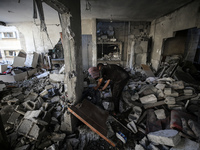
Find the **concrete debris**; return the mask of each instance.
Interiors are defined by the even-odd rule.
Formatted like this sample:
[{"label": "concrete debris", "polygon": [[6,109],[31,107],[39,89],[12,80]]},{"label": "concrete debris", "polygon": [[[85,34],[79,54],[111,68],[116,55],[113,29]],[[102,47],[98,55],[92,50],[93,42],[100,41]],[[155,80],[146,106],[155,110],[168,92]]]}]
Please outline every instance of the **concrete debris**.
[{"label": "concrete debris", "polygon": [[157,99],[155,95],[153,94],[149,95],[148,95],[140,98],[141,103],[144,104],[149,104],[157,102]]},{"label": "concrete debris", "polygon": [[164,109],[157,109],[159,110],[155,110],[154,112],[156,115],[158,120],[159,119],[165,119],[166,117]]},{"label": "concrete debris", "polygon": [[176,146],[181,140],[181,138],[179,134],[178,135],[178,131],[170,129],[165,129],[167,130],[162,130],[154,132],[152,132],[147,135],[149,140],[152,142],[159,144],[161,144],[169,146]]},{"label": "concrete debris", "polygon": [[182,141],[179,143],[179,144],[169,150],[199,150],[200,148],[199,143],[198,143],[186,138],[184,138],[180,140]]},{"label": "concrete debris", "polygon": [[[106,138],[115,143],[118,149],[155,150],[160,150],[199,149],[200,135],[200,129],[199,125],[200,119],[200,90],[199,85],[195,85],[187,82],[183,79],[179,79],[180,77],[176,72],[176,64],[166,66],[156,73],[150,69],[148,65],[143,65],[143,70],[140,68],[129,69],[130,79],[122,92],[122,98],[120,98],[120,113],[116,114],[113,112],[114,108],[114,103],[112,99],[111,85],[107,87],[104,91],[96,91],[92,88],[88,89],[96,85],[96,80],[92,79],[90,75],[86,72],[83,74],[84,78],[86,94],[84,98],[98,106],[98,109],[103,109],[110,112],[110,116],[115,115],[115,119],[111,120],[107,119],[106,123],[107,129],[105,132]],[[0,83],[0,91],[2,92],[0,108],[0,112],[2,117],[2,121],[12,148],[18,150],[46,149],[47,150],[70,149],[98,149],[98,148],[115,150],[99,137],[100,136],[91,130],[85,125],[75,127],[76,131],[72,133],[67,131],[72,130],[71,122],[75,117],[68,111],[72,104],[67,95],[67,87],[64,81],[65,74],[64,66],[60,69],[49,71],[43,69],[33,77],[23,81],[18,81],[14,83]],[[24,72],[15,68],[12,72],[18,75]],[[75,72],[69,75],[71,79],[75,76]],[[27,70],[25,77],[31,71]],[[81,103],[76,107],[81,107]]]}]

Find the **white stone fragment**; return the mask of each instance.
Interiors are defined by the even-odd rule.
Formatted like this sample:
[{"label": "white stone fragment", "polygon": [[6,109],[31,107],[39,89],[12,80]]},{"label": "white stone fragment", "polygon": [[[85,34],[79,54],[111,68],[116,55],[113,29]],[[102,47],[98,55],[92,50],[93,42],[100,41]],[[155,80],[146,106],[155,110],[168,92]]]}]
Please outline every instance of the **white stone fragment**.
[{"label": "white stone fragment", "polygon": [[165,98],[164,102],[169,105],[172,105],[176,103],[175,98],[173,97],[169,97],[169,96]]},{"label": "white stone fragment", "polygon": [[165,84],[157,84],[156,87],[157,89],[162,90],[165,88]]},{"label": "white stone fragment", "polygon": [[193,90],[189,89],[185,89],[184,91],[184,95],[193,95]]},{"label": "white stone fragment", "polygon": [[157,109],[159,110],[155,110],[154,112],[156,115],[158,120],[159,119],[165,119],[166,117],[164,109]]},{"label": "white stone fragment", "polygon": [[151,94],[140,98],[140,100],[142,104],[151,104],[157,102],[157,99],[155,95],[153,94]]},{"label": "white stone fragment", "polygon": [[182,81],[174,81],[176,82],[172,82],[171,87],[174,89],[184,89],[184,82]]},{"label": "white stone fragment", "polygon": [[189,140],[191,139],[183,138],[179,144],[169,150],[199,150],[200,148],[199,143]]},{"label": "white stone fragment", "polygon": [[154,132],[152,132],[147,135],[149,140],[152,142],[156,143],[157,144],[161,144],[171,146],[176,146],[181,140],[181,138],[177,130],[169,129],[165,129],[167,130],[162,130]]},{"label": "white stone fragment", "polygon": [[165,87],[164,92],[166,95],[171,95],[172,93],[172,89],[170,88],[166,88]]},{"label": "white stone fragment", "polygon": [[135,149],[136,150],[145,150],[140,144],[136,144]]}]

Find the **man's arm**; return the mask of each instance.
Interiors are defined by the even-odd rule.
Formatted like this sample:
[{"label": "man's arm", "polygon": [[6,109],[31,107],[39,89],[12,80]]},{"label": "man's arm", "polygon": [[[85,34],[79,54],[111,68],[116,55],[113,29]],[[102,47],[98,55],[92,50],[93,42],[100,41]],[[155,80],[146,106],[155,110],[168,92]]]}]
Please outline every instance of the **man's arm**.
[{"label": "man's arm", "polygon": [[103,88],[101,89],[102,91],[106,89],[110,82],[110,79],[108,80],[107,81]]},{"label": "man's arm", "polygon": [[96,90],[100,87],[100,86],[103,80],[103,78],[100,78],[98,81],[98,83],[96,87],[93,88]]}]

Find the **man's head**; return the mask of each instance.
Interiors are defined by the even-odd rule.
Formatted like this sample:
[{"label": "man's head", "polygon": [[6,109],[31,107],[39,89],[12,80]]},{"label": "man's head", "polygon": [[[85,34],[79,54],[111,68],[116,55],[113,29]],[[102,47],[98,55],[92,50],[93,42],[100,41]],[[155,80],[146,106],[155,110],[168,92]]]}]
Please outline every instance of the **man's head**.
[{"label": "man's head", "polygon": [[104,66],[104,64],[102,63],[98,63],[97,65],[97,69],[100,70],[101,70],[102,66]]}]

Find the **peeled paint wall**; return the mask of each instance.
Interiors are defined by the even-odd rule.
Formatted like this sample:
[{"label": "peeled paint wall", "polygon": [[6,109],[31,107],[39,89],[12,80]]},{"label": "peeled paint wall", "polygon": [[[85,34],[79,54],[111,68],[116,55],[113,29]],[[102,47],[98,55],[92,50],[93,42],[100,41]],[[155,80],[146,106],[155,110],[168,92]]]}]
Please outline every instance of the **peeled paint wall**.
[{"label": "peeled paint wall", "polygon": [[[27,23],[12,24],[17,28],[20,33],[20,40],[21,44],[24,49],[22,49],[28,53],[34,53],[32,52],[43,53],[48,52],[48,49],[51,49],[56,45],[60,38],[61,27],[56,25],[56,24],[47,25],[47,29],[51,42],[49,40],[45,32],[40,32],[40,26],[33,23],[31,22],[29,23],[25,22]],[[51,43],[52,41],[52,45]],[[24,45],[25,43],[25,47]]]},{"label": "peeled paint wall", "polygon": [[163,39],[167,38],[172,37],[174,36],[174,32],[177,31],[191,28],[196,27],[200,27],[199,24],[200,21],[199,16],[200,15],[199,10],[200,2],[198,1],[194,1],[194,2],[189,4],[170,14],[160,18],[152,21],[151,25],[150,36],[152,36],[153,40],[153,49],[151,57],[151,61],[153,68],[157,70],[159,65],[160,59],[161,59],[162,49]]}]

